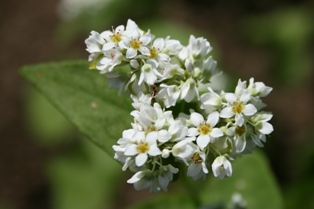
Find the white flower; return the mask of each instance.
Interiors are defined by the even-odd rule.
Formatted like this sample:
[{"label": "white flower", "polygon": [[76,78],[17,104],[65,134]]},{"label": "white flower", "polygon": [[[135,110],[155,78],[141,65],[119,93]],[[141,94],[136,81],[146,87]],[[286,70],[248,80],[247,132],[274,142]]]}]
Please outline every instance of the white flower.
[{"label": "white flower", "polygon": [[161,152],[157,145],[156,141],[157,139],[157,133],[155,132],[150,132],[146,136],[144,132],[140,132],[136,134],[136,138],[137,142],[126,147],[125,150],[124,154],[127,156],[135,156],[136,154],[135,161],[136,165],[139,167],[143,165],[144,165],[148,158],[148,155],[152,156],[156,156],[161,154]]},{"label": "white flower", "polygon": [[190,119],[192,123],[196,128],[193,128],[195,127],[189,129],[189,136],[198,136],[196,140],[197,144],[200,148],[205,148],[210,142],[214,142],[214,139],[223,136],[223,132],[218,128],[214,128],[217,123],[218,123],[219,119],[219,114],[218,112],[214,112],[208,115],[206,122],[202,115],[194,111],[191,115]]},{"label": "white flower", "polygon": [[199,95],[198,88],[197,90],[197,85],[194,79],[193,78],[189,78],[180,86],[181,90],[181,94],[180,99],[183,100],[184,100],[189,103],[190,102],[194,99],[195,95],[196,96],[198,100]]},{"label": "white flower", "polygon": [[161,166],[159,169],[158,182],[161,187],[164,191],[167,191],[167,189],[169,182],[173,180],[173,174],[174,174],[178,173],[179,169],[174,167],[170,164],[166,166]]},{"label": "white flower", "polygon": [[134,188],[137,190],[141,190],[146,188],[150,188],[150,192],[157,192],[161,190],[162,189],[163,191],[167,191],[167,189],[169,182],[173,180],[173,174],[176,174],[179,170],[171,165],[169,164],[170,165],[160,167],[159,170],[153,171],[148,169],[143,171],[139,171],[132,176],[127,182],[133,184],[134,184]]},{"label": "white flower", "polygon": [[188,168],[187,176],[191,176],[194,180],[198,179],[208,173],[208,170],[206,166],[206,156],[204,152],[198,150],[198,151],[193,153],[190,164]]},{"label": "white flower", "polygon": [[163,50],[165,46],[165,40],[162,38],[158,38],[154,40],[153,44],[149,49],[150,53],[149,58],[154,59],[156,59],[158,61],[169,61],[170,59],[169,55],[168,54],[163,52]]},{"label": "white flower", "polygon": [[257,110],[255,106],[251,104],[247,104],[251,97],[249,92],[245,92],[238,98],[235,94],[231,93],[226,93],[225,96],[226,101],[231,105],[229,106],[224,108],[220,113],[220,117],[225,118],[230,118],[234,116],[235,114],[235,123],[241,127],[244,123],[244,117],[243,115],[247,116],[251,116],[255,114]]},{"label": "white flower", "polygon": [[125,49],[127,50],[126,53],[126,58],[131,59],[135,57],[137,55],[138,51],[143,55],[148,56],[150,55],[150,52],[148,48],[148,44],[150,43],[152,39],[152,35],[148,33],[143,34],[143,32],[139,29],[135,23],[133,24],[134,23],[131,24],[132,21],[127,23],[130,25],[127,25],[126,30],[125,30],[122,42],[120,46]]},{"label": "white flower", "polygon": [[271,119],[273,115],[270,113],[260,113],[253,117],[252,117],[251,121],[253,122],[255,128],[259,133],[268,135],[269,134],[273,132],[273,126],[267,121],[271,120]]},{"label": "white flower", "polygon": [[107,42],[106,41],[103,36],[99,34],[99,33],[95,31],[91,31],[91,35],[85,40],[85,45],[86,43],[87,48],[86,50],[90,53],[100,53],[102,50],[103,45]]},{"label": "white flower", "polygon": [[176,55],[181,51],[183,47],[180,42],[181,41],[170,39],[169,35],[164,41],[165,41],[165,45],[163,49],[161,51],[166,54],[172,55]]},{"label": "white flower", "polygon": [[254,78],[252,78],[249,80],[249,84],[248,88],[247,88],[251,95],[254,96],[264,97],[268,95],[272,90],[272,88],[267,86],[262,82],[254,82]]},{"label": "white flower", "polygon": [[197,151],[197,146],[191,141],[195,139],[193,138],[186,138],[186,139],[179,142],[175,144],[172,148],[171,152],[175,158],[176,158],[182,161],[187,165],[189,165],[188,161],[190,161],[192,155]]},{"label": "white flower", "polygon": [[[131,114],[139,123],[144,129],[145,133],[161,130],[163,129],[163,127],[167,121],[169,122],[173,120],[172,112],[168,111],[164,112],[159,103],[155,103],[154,102],[153,107],[148,104],[143,104],[141,105],[139,110],[135,110],[131,112]],[[170,135],[169,138],[170,140]]]},{"label": "white flower", "polygon": [[127,183],[132,184],[133,184],[135,189],[138,190],[147,189],[145,188],[150,188],[150,192],[156,192],[160,191],[160,188],[156,179],[155,180],[154,171],[149,170],[145,170],[143,171],[139,171],[132,176],[128,181],[127,179]]},{"label": "white flower", "polygon": [[232,174],[232,166],[230,162],[229,162],[225,156],[220,156],[216,158],[212,164],[212,169],[214,176],[219,178],[222,179],[226,176],[230,177]]},{"label": "white flower", "polygon": [[209,93],[206,93],[204,94],[200,97],[201,105],[200,107],[206,111],[206,113],[209,113],[214,111],[218,109],[222,106],[222,102],[223,98],[212,90],[212,88],[208,87]]},{"label": "white flower", "polygon": [[111,72],[114,68],[116,66],[120,64],[121,64],[122,60],[122,56],[121,52],[118,51],[114,49],[110,49],[108,50],[103,52],[104,56],[99,61],[96,66],[97,69],[101,71],[99,72],[103,74],[106,73]]},{"label": "white flower", "polygon": [[233,137],[235,149],[237,154],[242,153],[246,146],[246,139],[247,129],[245,125],[240,126],[236,125],[231,127],[225,132],[228,134],[228,135]]},{"label": "white flower", "polygon": [[179,87],[175,85],[168,86],[168,85],[162,83],[160,86],[160,89],[157,95],[158,98],[164,99],[164,105],[168,108],[172,106],[175,106],[176,103],[178,98],[179,98],[181,92],[180,91]]},{"label": "white flower", "polygon": [[112,29],[112,31],[108,30],[103,32],[102,35],[106,40],[108,42],[104,44],[102,50],[105,51],[121,45],[123,37],[124,30],[124,26],[122,25],[121,25],[116,28],[117,29]]},{"label": "white flower", "polygon": [[156,80],[157,82],[158,77],[159,77],[163,76],[158,72],[157,68],[158,64],[155,60],[147,60],[147,64],[146,62],[141,68],[141,72],[140,77],[138,83],[138,85],[141,85],[144,80],[146,84],[151,85],[155,84]]},{"label": "white flower", "polygon": [[150,94],[145,94],[141,92],[137,94],[137,96],[132,95],[132,94],[130,95],[133,101],[132,106],[137,110],[139,110],[141,105],[143,104],[147,104],[149,105],[151,104],[151,100],[152,98]]},{"label": "white flower", "polygon": [[195,38],[192,34],[189,39],[189,43],[187,47],[183,48],[181,52],[179,54],[180,59],[183,60],[189,59],[191,63],[195,63],[195,59],[199,59],[204,57],[209,54],[209,53],[212,49],[209,42],[205,39],[203,37]]}]

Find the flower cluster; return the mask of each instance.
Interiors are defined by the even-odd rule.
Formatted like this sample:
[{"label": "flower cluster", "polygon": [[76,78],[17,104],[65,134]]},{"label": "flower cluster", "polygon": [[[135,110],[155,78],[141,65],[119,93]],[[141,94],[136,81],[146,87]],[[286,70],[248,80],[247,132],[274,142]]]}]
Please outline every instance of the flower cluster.
[{"label": "flower cluster", "polygon": [[269,121],[272,117],[271,113],[261,111],[266,105],[262,102],[262,98],[268,95],[272,89],[261,82],[255,82],[253,78],[248,82],[239,80],[234,92],[226,92],[222,90],[216,90],[211,87],[211,80],[219,73],[216,69],[217,62],[209,55],[212,49],[209,42],[203,38],[197,38],[191,35],[187,46],[183,46],[178,40],[168,38],[156,38],[149,31],[145,32],[139,28],[135,22],[128,20],[126,27],[122,26],[100,33],[92,31],[90,36],[85,40],[89,54],[90,69],[96,69],[109,78],[109,85],[130,93],[134,109],[131,113],[134,119],[130,129],[123,131],[122,136],[113,147],[115,154],[114,158],[123,163],[123,170],[130,170],[135,173],[128,181],[138,190],[148,188],[153,192],[161,190],[167,191],[168,184],[178,172],[184,172],[194,179],[205,178],[211,168],[213,175],[221,179],[232,174],[232,166],[230,161],[244,154],[251,153],[256,146],[263,147],[266,137],[274,130]]}]

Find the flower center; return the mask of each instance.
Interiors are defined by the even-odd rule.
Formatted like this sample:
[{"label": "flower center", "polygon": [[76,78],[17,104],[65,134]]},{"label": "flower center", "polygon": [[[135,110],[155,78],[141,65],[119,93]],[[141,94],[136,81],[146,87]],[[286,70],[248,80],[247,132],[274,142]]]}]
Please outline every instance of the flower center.
[{"label": "flower center", "polygon": [[203,123],[201,124],[200,124],[198,128],[198,132],[203,135],[206,135],[211,132],[211,126],[209,124]]},{"label": "flower center", "polygon": [[140,153],[146,153],[149,149],[149,147],[147,143],[141,141],[137,146],[137,151]]},{"label": "flower center", "polygon": [[194,162],[196,164],[202,163],[203,161],[198,152],[195,152],[192,156],[191,158]]},{"label": "flower center", "polygon": [[150,50],[150,57],[156,57],[158,54],[158,50],[154,47],[153,46]]},{"label": "flower center", "polygon": [[232,109],[233,112],[238,114],[242,112],[244,108],[244,106],[243,102],[234,102]]},{"label": "flower center", "polygon": [[235,132],[236,130],[236,134],[240,136],[242,136],[245,132],[246,130],[244,125],[242,126],[237,126]]},{"label": "flower center", "polygon": [[146,135],[147,134],[151,132],[157,131],[157,128],[154,126],[149,126],[145,131]]},{"label": "flower center", "polygon": [[141,46],[142,42],[135,39],[133,39],[132,41],[131,39],[130,46],[134,49],[139,49]]},{"label": "flower center", "polygon": [[120,33],[118,33],[120,32],[116,33],[110,36],[112,42],[118,43],[119,42],[122,40],[121,37]]}]

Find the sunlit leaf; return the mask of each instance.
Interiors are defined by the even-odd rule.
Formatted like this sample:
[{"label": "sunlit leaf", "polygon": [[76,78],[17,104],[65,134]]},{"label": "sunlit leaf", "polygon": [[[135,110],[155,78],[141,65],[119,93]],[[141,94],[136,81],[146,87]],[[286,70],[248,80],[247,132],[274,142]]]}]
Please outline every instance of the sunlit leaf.
[{"label": "sunlit leaf", "polygon": [[283,204],[278,186],[264,156],[259,151],[253,151],[255,152],[251,155],[244,156],[233,162],[233,173],[231,177],[221,180],[217,178],[211,178],[205,181],[205,188],[200,192],[203,203],[224,202],[230,202],[233,194],[239,193],[247,203],[248,208],[259,209],[281,209]]},{"label": "sunlit leaf", "polygon": [[116,143],[117,139],[121,136],[122,131],[130,127],[131,117],[129,116],[131,109],[130,100],[125,96],[118,96],[116,90],[107,88],[107,80],[104,76],[100,75],[98,71],[92,71],[88,70],[88,63],[84,61],[74,61],[70,62],[43,64],[25,67],[21,70],[21,74],[34,86],[55,105],[55,107],[61,111],[69,121],[73,123],[79,130],[82,133],[93,142],[105,150],[111,155],[113,155],[112,145]]},{"label": "sunlit leaf", "polygon": [[67,137],[69,137],[72,126],[69,123],[59,111],[48,101],[43,96],[33,89],[27,88],[26,94],[25,103],[27,126],[34,137],[38,142],[47,145],[53,145],[62,141],[65,141]]},{"label": "sunlit leaf", "polygon": [[161,195],[154,198],[150,198],[145,200],[138,204],[134,205],[135,206],[128,208],[131,209],[166,209],[164,208],[171,209],[193,209],[196,207],[193,203],[190,198],[180,195],[168,194],[164,194],[166,195]]},{"label": "sunlit leaf", "polygon": [[119,188],[121,181],[120,179],[122,174],[120,165],[112,158],[107,157],[104,152],[90,143],[84,143],[78,147],[73,147],[74,152],[67,153],[65,156],[52,160],[48,167],[48,175],[51,182],[53,205],[55,209],[93,209],[108,208],[112,205],[116,193]]}]

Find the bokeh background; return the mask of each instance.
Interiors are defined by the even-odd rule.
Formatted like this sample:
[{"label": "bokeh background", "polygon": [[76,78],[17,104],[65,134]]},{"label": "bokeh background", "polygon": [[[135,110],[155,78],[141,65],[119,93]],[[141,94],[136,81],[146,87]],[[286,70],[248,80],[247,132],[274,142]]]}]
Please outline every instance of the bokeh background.
[{"label": "bokeh background", "polygon": [[[134,192],[133,187],[125,183],[126,176],[120,174],[120,166],[100,150],[83,138],[56,110],[19,75],[18,70],[23,65],[54,61],[78,59],[87,59],[84,41],[92,30],[103,31],[121,24],[125,24],[128,18],[135,20],[143,29],[154,28],[152,33],[168,34],[187,42],[191,33],[207,38],[214,47],[213,53],[218,63],[218,68],[226,73],[233,83],[239,78],[244,80],[252,77],[275,89],[264,101],[275,116],[272,120],[275,130],[263,148],[282,193],[286,208],[314,208],[313,192],[314,188],[314,110],[314,2],[309,0],[274,1],[270,0],[211,1],[199,0],[88,0],[25,0],[1,1],[0,12],[0,40],[2,49],[0,59],[0,209],[9,209],[118,208],[122,209],[146,196],[148,191]],[[108,187],[107,178],[111,179]]]}]

